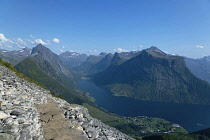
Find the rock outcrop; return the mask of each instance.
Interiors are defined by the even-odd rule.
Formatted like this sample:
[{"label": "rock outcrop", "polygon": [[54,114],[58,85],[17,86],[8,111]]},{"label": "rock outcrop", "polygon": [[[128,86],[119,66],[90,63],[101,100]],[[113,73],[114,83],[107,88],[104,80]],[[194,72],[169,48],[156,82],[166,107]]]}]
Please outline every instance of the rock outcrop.
[{"label": "rock outcrop", "polygon": [[3,66],[0,65],[0,140],[39,140],[50,139],[57,140],[62,139],[69,140],[77,138],[84,139],[111,139],[109,140],[133,139],[115,129],[104,124],[100,121],[91,117],[88,113],[87,109],[79,105],[74,104],[70,104],[64,100],[58,98],[52,97],[49,91],[42,88],[32,83],[30,83],[20,78],[12,71]]}]

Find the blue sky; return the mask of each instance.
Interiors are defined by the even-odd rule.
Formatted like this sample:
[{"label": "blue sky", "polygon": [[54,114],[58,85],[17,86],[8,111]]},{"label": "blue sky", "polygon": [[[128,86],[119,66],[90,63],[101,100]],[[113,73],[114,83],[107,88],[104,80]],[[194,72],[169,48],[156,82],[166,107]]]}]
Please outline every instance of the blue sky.
[{"label": "blue sky", "polygon": [[82,53],[97,54],[103,51],[107,52],[139,50],[147,48],[151,46],[155,46],[172,54],[176,54],[194,58],[202,57],[210,54],[210,0],[1,0],[0,9],[0,47],[6,49],[16,49],[22,47],[27,47],[31,48],[40,42],[57,53],[61,53],[61,51],[76,51]]}]

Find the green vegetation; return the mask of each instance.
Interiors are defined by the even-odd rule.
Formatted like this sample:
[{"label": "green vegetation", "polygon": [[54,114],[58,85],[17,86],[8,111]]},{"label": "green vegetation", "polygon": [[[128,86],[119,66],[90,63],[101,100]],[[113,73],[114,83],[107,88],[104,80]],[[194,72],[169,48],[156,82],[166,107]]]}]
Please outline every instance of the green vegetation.
[{"label": "green vegetation", "polygon": [[84,103],[83,106],[87,108],[89,112],[90,115],[100,120],[103,120],[101,121],[107,123],[111,121],[116,121],[118,120],[118,116],[114,115],[114,114],[112,115],[106,111],[95,107],[86,103]]},{"label": "green vegetation", "polygon": [[109,125],[116,128],[122,132],[127,134],[131,136],[136,138],[140,138],[142,136],[150,135],[154,134],[173,133],[179,133],[184,134],[188,133],[186,130],[180,127],[177,127],[170,122],[159,118],[138,117],[122,117],[115,114],[110,113],[106,111],[95,107],[85,103],[82,105],[87,108],[89,112],[90,115],[100,120],[108,125]]},{"label": "green vegetation", "polygon": [[17,75],[18,76],[23,79],[31,83],[37,84],[36,85],[41,87],[44,88],[46,87],[44,87],[39,83],[24,75],[15,69],[11,64],[7,62],[2,60],[1,58],[0,60],[0,64],[15,72]]},{"label": "green vegetation", "polygon": [[120,84],[116,83],[114,84],[113,84],[105,86],[105,88],[110,89],[111,92],[114,93],[115,96],[131,96],[130,93],[132,93],[135,88],[130,85],[126,84]]},{"label": "green vegetation", "polygon": [[[35,81],[21,73],[17,70],[9,63],[5,61],[4,62],[1,58],[0,60],[0,64],[6,67],[15,72],[17,76],[31,83],[35,83],[34,84],[41,87],[41,88],[48,89],[45,87],[41,84]],[[59,98],[64,99],[64,98],[58,95],[51,91],[50,90],[50,94],[54,97],[55,97]]]},{"label": "green vegetation", "polygon": [[183,134],[178,133],[174,134],[176,133],[170,134],[157,135],[147,136],[142,139],[145,140],[210,140],[210,128],[209,128],[207,129],[206,129],[198,131],[188,134],[185,134],[181,133]]},{"label": "green vegetation", "polygon": [[[29,58],[24,59],[22,62],[15,66],[16,69],[25,75],[29,77],[37,82],[42,84],[43,85],[51,91],[52,91],[51,94],[52,92],[54,96],[62,97],[63,98],[70,103],[82,104],[82,103],[86,102],[90,102],[89,100],[84,97],[81,95],[80,97],[79,91],[75,91],[73,87],[69,85],[69,87],[67,87],[55,79],[51,77],[41,69],[33,59],[28,57]],[[76,94],[77,93],[79,94]]]},{"label": "green vegetation", "polygon": [[13,71],[17,72],[17,71],[11,64],[7,62],[2,60],[1,58],[0,60],[0,64],[7,67],[8,68]]}]

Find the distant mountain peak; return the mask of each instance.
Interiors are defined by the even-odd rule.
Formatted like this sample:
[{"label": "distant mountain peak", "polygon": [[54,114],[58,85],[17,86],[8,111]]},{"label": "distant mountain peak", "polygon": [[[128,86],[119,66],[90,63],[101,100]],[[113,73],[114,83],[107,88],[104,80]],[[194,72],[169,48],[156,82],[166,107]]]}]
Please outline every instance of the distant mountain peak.
[{"label": "distant mountain peak", "polygon": [[210,56],[206,56],[201,59],[203,59],[209,61],[210,61]]},{"label": "distant mountain peak", "polygon": [[47,48],[45,46],[40,43],[34,48]]},{"label": "distant mountain peak", "polygon": [[45,64],[44,62],[46,62],[50,64],[56,72],[57,74],[60,73],[70,77],[72,76],[71,74],[65,67],[62,63],[62,62],[57,54],[53,53],[51,50],[40,43],[35,47],[33,48],[31,54],[35,57],[33,58],[37,60],[36,61],[40,63]]},{"label": "distant mountain peak", "polygon": [[108,54],[106,52],[102,52],[98,55],[104,56]]},{"label": "distant mountain peak", "polygon": [[167,54],[161,50],[154,46],[151,46],[151,47],[145,50],[147,52],[154,56],[167,56]]},{"label": "distant mountain peak", "polygon": [[77,67],[87,59],[89,57],[85,54],[81,54],[76,52],[71,52],[68,51],[64,52],[60,54],[59,53],[59,57],[62,61],[65,66],[69,69],[71,69]]},{"label": "distant mountain peak", "polygon": [[45,46],[40,43],[36,46],[43,46]]},{"label": "distant mountain peak", "polygon": [[151,47],[146,50],[148,50],[157,52],[164,53],[163,51],[156,47],[155,46],[151,46]]},{"label": "distant mountain peak", "polygon": [[151,50],[161,50],[157,48],[158,47],[152,46],[148,49]]},{"label": "distant mountain peak", "polygon": [[52,54],[54,54],[51,50],[40,43],[36,46],[37,47],[32,48],[32,50],[31,54],[35,54],[44,55],[49,54],[47,55]]}]

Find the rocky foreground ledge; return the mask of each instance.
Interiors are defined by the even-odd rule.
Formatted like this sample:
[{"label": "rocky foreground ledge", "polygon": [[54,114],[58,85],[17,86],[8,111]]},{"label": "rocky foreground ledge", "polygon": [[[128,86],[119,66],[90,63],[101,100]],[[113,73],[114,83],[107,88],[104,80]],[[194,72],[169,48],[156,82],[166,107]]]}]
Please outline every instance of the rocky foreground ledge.
[{"label": "rocky foreground ledge", "polygon": [[102,139],[115,140],[132,140],[132,138],[105,124],[98,120],[93,118],[88,114],[88,110],[80,105],[70,104],[63,100],[58,98],[52,97],[49,91],[42,88],[26,81],[20,78],[12,71],[3,66],[0,65],[0,140],[64,140],[84,140],[88,139],[93,140],[97,139],[104,140]]}]

